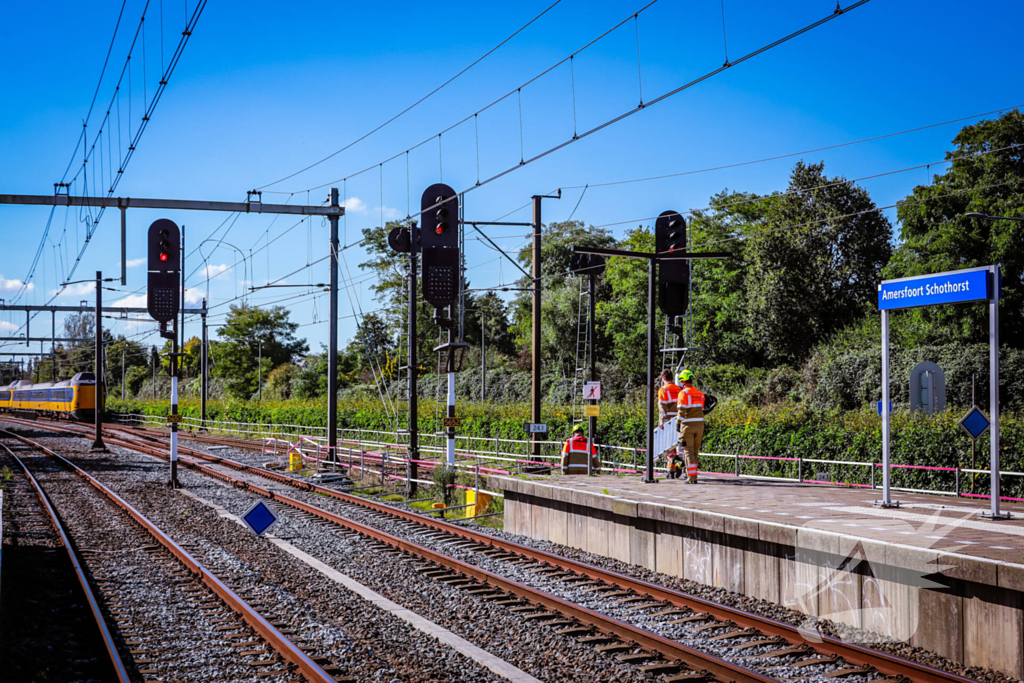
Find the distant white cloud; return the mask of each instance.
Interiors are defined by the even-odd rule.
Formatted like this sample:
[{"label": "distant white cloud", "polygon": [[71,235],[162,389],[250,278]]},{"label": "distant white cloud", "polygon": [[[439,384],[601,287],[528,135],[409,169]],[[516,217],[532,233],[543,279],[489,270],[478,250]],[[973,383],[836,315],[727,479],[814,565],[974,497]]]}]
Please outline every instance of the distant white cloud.
[{"label": "distant white cloud", "polygon": [[225,273],[230,267],[226,264],[215,265],[213,264],[208,264],[202,271],[202,277],[212,279],[216,278]]},{"label": "distant white cloud", "polygon": [[366,203],[357,197],[348,197],[342,204],[346,211],[350,213],[366,213]]},{"label": "distant white cloud", "polygon": [[[0,275],[0,293],[18,293],[25,285],[20,279],[7,279]],[[25,290],[30,291],[34,290],[34,284],[29,282]]]},{"label": "distant white cloud", "polygon": [[191,305],[200,304],[205,295],[205,292],[199,288],[186,288],[184,295],[185,303]]},{"label": "distant white cloud", "polygon": [[146,308],[147,304],[147,295],[143,293],[143,294],[132,295],[108,304],[114,307],[135,308]]},{"label": "distant white cloud", "polygon": [[0,332],[8,334],[15,332],[19,329],[19,325],[6,321],[0,321]]},{"label": "distant white cloud", "polygon": [[86,296],[95,292],[95,282],[81,282],[67,286],[62,292],[60,289],[53,290],[50,296],[57,296],[55,295],[74,297]]},{"label": "distant white cloud", "polygon": [[401,214],[398,209],[389,207],[385,206],[381,207],[377,207],[376,211],[379,213],[383,212],[383,217],[387,220],[392,220],[401,217]]},{"label": "distant white cloud", "polygon": [[126,265],[129,267],[136,267],[141,265],[145,263],[147,259],[143,258],[139,258],[137,259],[133,259],[127,260]]}]

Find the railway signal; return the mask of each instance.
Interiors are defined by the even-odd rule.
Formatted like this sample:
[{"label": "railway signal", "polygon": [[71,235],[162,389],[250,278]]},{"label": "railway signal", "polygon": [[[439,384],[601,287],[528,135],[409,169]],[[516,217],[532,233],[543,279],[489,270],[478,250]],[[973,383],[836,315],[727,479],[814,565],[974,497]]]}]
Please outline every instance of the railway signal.
[{"label": "railway signal", "polygon": [[437,309],[452,305],[457,298],[459,283],[459,236],[458,195],[449,185],[436,184],[427,188],[421,199],[421,221],[420,238],[422,247],[423,297]]},{"label": "railway signal", "polygon": [[[671,318],[686,314],[689,301],[690,264],[688,260],[659,260],[658,269],[658,303],[661,311]],[[688,251],[686,222],[678,212],[669,210],[660,214],[655,223],[655,251],[660,256],[670,256],[674,254],[685,255]]]},{"label": "railway signal", "polygon": [[152,318],[162,324],[175,319],[180,309],[179,281],[180,277],[180,232],[178,227],[173,221],[166,219],[159,219],[150,226],[148,236],[148,270],[147,309]]}]

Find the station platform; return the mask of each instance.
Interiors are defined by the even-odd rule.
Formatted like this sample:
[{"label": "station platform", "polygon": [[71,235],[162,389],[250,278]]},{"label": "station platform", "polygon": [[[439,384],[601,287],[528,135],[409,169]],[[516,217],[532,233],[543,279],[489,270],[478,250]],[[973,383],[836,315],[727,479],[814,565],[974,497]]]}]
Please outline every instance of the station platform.
[{"label": "station platform", "polygon": [[1022,679],[1024,671],[1024,505],[1006,504],[1011,520],[983,519],[987,501],[925,494],[892,493],[900,508],[875,507],[880,490],[757,480],[702,474],[699,485],[684,485],[682,479],[646,484],[636,476],[488,476],[487,485],[505,492],[505,531],[562,544],[663,573],[780,604],[809,616],[805,627],[813,633],[818,617],[845,625],[843,638],[863,642],[902,640],[966,665],[992,668]]}]

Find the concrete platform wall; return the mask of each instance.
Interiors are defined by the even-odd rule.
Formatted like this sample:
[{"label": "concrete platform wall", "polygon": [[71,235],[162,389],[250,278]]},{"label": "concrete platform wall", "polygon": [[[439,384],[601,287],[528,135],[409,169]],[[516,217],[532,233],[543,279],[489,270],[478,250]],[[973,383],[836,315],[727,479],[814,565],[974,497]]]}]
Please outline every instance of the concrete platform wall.
[{"label": "concrete platform wall", "polygon": [[812,631],[814,618],[827,618],[867,632],[845,639],[870,643],[885,639],[905,641],[967,665],[989,667],[1022,679],[1024,672],[1024,566],[984,560],[913,547],[872,541],[820,530],[762,522],[703,511],[628,500],[503,477],[489,484],[505,489],[505,531],[551,541],[663,573],[777,603],[806,614]]}]

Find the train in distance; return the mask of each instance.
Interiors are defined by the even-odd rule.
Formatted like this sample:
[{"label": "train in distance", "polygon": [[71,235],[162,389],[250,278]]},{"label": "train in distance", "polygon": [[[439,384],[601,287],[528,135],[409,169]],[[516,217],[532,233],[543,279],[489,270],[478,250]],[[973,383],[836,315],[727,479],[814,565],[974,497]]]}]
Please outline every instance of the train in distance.
[{"label": "train in distance", "polygon": [[0,412],[31,412],[44,415],[72,419],[84,422],[93,422],[95,418],[96,398],[96,380],[93,372],[82,372],[67,380],[34,384],[28,380],[19,380],[9,385],[0,386]]}]

